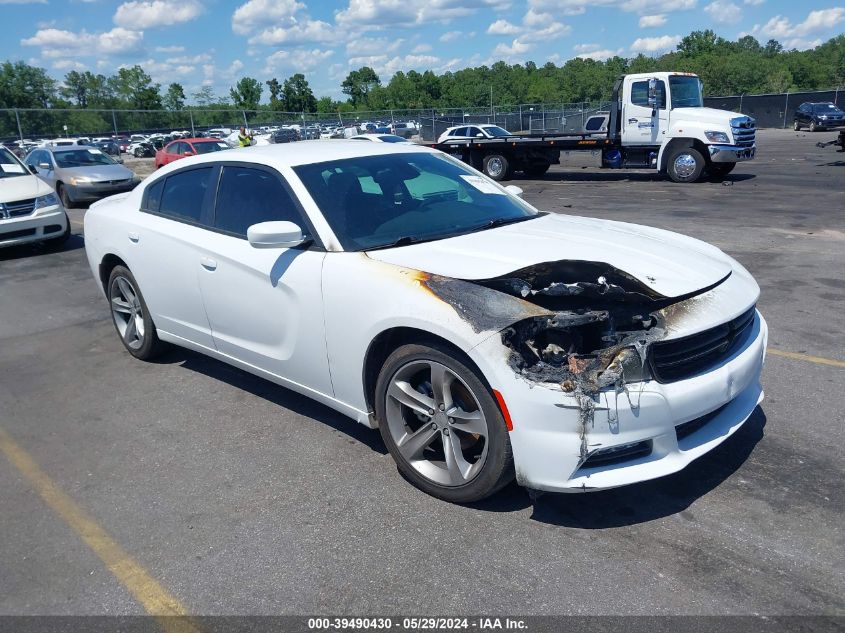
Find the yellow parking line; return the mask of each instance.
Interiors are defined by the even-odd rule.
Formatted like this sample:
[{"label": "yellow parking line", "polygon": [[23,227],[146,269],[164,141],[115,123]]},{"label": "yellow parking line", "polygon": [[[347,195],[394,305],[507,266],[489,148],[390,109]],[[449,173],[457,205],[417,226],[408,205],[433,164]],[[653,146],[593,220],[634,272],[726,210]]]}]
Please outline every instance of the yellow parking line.
[{"label": "yellow parking line", "polygon": [[156,616],[161,627],[167,633],[199,633],[199,629],[187,616],[187,611],[179,601],[171,595],[137,562],[91,517],[57,486],[32,458],[4,429],[0,427],[0,450],[40,496],[88,546],[103,562],[109,570],[138,601],[150,615]]},{"label": "yellow parking line", "polygon": [[845,361],[842,361],[805,354],[785,351],[767,347],[767,353],[772,355],[824,365],[845,368]]}]

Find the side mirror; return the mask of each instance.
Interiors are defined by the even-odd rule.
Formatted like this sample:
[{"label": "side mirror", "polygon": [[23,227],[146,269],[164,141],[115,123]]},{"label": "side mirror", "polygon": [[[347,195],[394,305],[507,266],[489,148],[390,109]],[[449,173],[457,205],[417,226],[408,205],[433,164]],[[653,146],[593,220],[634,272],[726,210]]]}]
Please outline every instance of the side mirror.
[{"label": "side mirror", "polygon": [[250,244],[255,248],[289,248],[294,247],[304,242],[304,238],[301,228],[295,223],[288,221],[269,221],[251,225],[247,231],[247,237]]},{"label": "side mirror", "polygon": [[518,186],[514,185],[508,185],[504,188],[507,192],[517,197],[522,198],[524,193],[523,189]]},{"label": "side mirror", "polygon": [[484,138],[484,134],[482,133],[478,133],[474,136],[477,138]]},{"label": "side mirror", "polygon": [[183,155],[186,156],[190,156],[194,155],[194,153],[190,151],[185,151]]},{"label": "side mirror", "polygon": [[50,163],[44,162],[40,162],[37,166],[39,169],[50,170],[52,169]]}]

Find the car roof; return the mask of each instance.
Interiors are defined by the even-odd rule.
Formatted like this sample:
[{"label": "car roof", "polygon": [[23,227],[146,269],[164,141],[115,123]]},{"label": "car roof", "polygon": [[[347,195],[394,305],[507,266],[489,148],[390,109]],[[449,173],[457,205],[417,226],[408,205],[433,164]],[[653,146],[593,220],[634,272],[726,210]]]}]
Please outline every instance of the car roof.
[{"label": "car roof", "polygon": [[352,158],[400,153],[439,153],[438,151],[413,143],[382,143],[372,142],[364,143],[350,139],[342,140],[319,140],[301,141],[294,144],[272,144],[229,150],[234,153],[224,157],[218,152],[192,157],[179,161],[182,166],[207,162],[216,162],[224,160],[235,160],[232,156],[236,155],[237,162],[251,162],[279,167],[291,167]]}]

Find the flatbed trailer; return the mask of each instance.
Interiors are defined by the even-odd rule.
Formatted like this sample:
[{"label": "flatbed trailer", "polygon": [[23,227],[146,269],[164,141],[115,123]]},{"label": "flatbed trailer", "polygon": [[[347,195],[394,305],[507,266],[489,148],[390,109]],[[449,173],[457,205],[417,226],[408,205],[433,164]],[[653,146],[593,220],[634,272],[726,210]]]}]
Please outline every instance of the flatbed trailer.
[{"label": "flatbed trailer", "polygon": [[601,151],[602,166],[609,168],[652,168],[667,175],[675,182],[694,182],[706,173],[715,176],[726,176],[737,163],[753,159],[756,152],[756,125],[754,119],[740,114],[704,107],[700,79],[690,72],[657,72],[622,76],[615,82],[606,133],[548,134],[510,135],[491,138],[455,139],[432,143],[431,147],[457,157],[497,181],[507,180],[517,172],[533,177],[541,176],[554,164],[560,164],[560,151]]}]

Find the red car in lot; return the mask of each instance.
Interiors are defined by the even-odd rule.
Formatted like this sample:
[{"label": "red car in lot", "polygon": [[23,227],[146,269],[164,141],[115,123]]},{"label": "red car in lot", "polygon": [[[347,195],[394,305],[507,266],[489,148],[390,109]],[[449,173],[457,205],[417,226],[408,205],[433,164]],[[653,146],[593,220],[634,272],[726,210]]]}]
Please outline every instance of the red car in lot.
[{"label": "red car in lot", "polygon": [[189,138],[187,139],[180,139],[172,141],[157,151],[155,157],[155,167],[157,169],[174,161],[185,157],[230,149],[228,144],[218,139],[212,138]]}]

